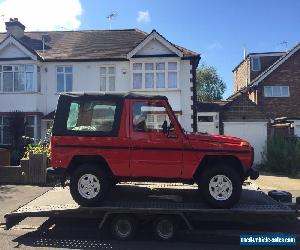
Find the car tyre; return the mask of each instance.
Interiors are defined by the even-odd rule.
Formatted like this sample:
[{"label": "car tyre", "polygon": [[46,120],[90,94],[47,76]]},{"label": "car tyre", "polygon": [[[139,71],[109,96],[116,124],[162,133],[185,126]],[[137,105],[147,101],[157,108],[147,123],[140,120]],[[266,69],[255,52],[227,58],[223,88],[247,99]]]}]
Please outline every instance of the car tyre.
[{"label": "car tyre", "polygon": [[70,183],[70,191],[73,198],[79,205],[89,207],[93,207],[98,205],[104,200],[105,196],[108,191],[109,187],[109,180],[105,171],[102,170],[99,166],[95,165],[88,164],[84,164],[79,167],[71,174]]},{"label": "car tyre", "polygon": [[203,198],[209,205],[214,208],[230,208],[234,206],[239,200],[241,195],[242,189],[242,183],[241,179],[239,175],[235,169],[228,165],[216,165],[208,168],[203,172],[200,178],[198,185]]}]

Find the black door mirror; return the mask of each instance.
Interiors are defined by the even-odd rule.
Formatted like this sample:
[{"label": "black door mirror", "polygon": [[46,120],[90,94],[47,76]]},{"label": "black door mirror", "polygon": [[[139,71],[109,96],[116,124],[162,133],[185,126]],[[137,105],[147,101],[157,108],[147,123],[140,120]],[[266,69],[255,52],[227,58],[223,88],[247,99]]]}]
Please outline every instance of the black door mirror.
[{"label": "black door mirror", "polygon": [[166,120],[165,120],[162,125],[162,130],[164,134],[167,134],[168,132],[168,125]]}]

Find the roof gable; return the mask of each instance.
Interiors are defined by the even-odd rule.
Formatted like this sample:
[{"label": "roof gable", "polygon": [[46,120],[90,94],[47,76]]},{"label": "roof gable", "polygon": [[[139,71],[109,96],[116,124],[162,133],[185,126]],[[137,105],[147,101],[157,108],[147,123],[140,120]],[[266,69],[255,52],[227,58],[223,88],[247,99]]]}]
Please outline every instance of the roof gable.
[{"label": "roof gable", "polygon": [[135,56],[152,55],[161,55],[174,54],[174,56],[177,56],[177,54],[176,54],[168,48],[162,44],[158,41],[153,39],[154,40],[149,41],[145,46],[138,51],[137,52],[135,55]]},{"label": "roof gable", "polygon": [[298,43],[298,44],[285,54],[282,56],[269,67],[255,78],[255,79],[252,80],[249,86],[251,87],[249,88],[256,86],[262,81],[275,70],[286,61],[294,54],[300,49],[300,43]]},{"label": "roof gable", "polygon": [[24,57],[22,58],[28,57],[32,59],[33,60],[37,60],[37,55],[29,48],[22,43],[17,39],[14,36],[10,35],[11,36],[7,36],[0,44],[0,58],[17,58]]},{"label": "roof gable", "polygon": [[[183,52],[170,42],[162,36],[155,30],[154,30],[142,41],[132,50],[126,55],[128,59],[134,56],[135,55],[145,55],[164,54],[167,52],[175,55],[176,56],[183,57]],[[159,48],[157,52],[158,53],[154,53],[156,48]],[[151,53],[149,54],[144,54],[146,53]]]}]

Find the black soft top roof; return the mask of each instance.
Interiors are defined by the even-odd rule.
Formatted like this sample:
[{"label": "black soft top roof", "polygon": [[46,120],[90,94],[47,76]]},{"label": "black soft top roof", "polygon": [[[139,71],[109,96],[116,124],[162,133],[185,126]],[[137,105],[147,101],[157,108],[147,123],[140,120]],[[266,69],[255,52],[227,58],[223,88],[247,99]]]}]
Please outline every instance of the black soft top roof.
[{"label": "black soft top roof", "polygon": [[103,97],[108,98],[108,97],[120,99],[138,99],[161,100],[168,100],[166,96],[156,95],[149,95],[139,94],[128,92],[117,92],[113,93],[99,92],[65,92],[67,93],[62,93],[61,96],[76,97]]}]

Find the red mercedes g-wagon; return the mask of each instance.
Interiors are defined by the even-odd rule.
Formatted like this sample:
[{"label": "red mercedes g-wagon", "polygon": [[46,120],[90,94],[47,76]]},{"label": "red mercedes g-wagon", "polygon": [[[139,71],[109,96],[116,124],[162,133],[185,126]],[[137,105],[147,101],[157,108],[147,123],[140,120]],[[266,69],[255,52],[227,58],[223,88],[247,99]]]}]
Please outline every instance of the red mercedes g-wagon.
[{"label": "red mercedes g-wagon", "polygon": [[72,196],[77,203],[84,206],[95,206],[105,199],[105,195],[114,184],[121,181],[148,181],[194,183],[198,183],[200,192],[209,205],[216,208],[230,208],[239,200],[241,194],[243,181],[249,176],[253,179],[258,178],[258,173],[251,168],[253,161],[253,149],[248,142],[241,139],[227,136],[185,132],[180,125],[165,96],[148,96],[131,94],[67,93],[59,97],[53,128],[51,140],[51,167],[47,172],[64,177],[70,176],[70,189]]}]

